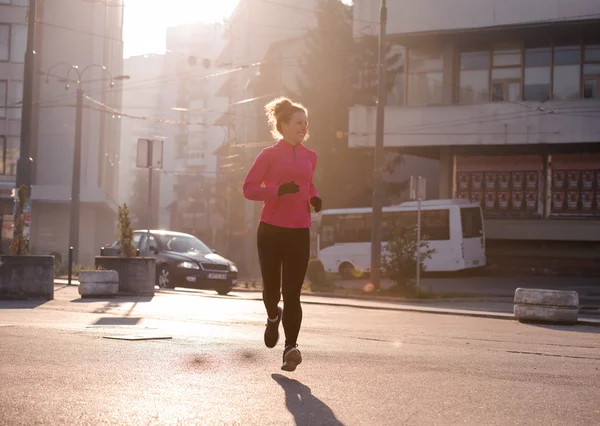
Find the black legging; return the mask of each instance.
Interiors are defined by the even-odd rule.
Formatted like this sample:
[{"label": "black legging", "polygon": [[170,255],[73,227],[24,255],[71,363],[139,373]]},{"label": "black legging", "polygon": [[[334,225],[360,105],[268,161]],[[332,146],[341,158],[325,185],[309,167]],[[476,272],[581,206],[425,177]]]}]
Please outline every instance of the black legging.
[{"label": "black legging", "polygon": [[263,279],[263,299],[269,318],[275,318],[278,314],[277,308],[282,292],[284,304],[283,324],[286,340],[285,345],[296,345],[302,319],[302,310],[300,302],[300,295],[305,276],[310,254],[310,234],[308,228],[284,228],[271,225],[261,222],[258,227],[257,240],[259,260]]}]

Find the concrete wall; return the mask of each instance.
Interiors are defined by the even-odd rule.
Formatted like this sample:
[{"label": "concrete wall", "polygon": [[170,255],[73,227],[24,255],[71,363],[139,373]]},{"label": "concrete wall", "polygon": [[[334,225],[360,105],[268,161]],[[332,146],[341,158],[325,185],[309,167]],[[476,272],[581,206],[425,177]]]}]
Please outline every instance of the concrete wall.
[{"label": "concrete wall", "polygon": [[[600,15],[600,3],[596,0],[421,0],[417,2],[410,0],[388,0],[388,17],[387,30],[389,34],[421,32],[522,24],[531,22],[542,21],[576,20],[589,15]],[[380,0],[354,0],[354,35],[375,35],[379,33],[379,27],[368,22],[379,22]]]}]

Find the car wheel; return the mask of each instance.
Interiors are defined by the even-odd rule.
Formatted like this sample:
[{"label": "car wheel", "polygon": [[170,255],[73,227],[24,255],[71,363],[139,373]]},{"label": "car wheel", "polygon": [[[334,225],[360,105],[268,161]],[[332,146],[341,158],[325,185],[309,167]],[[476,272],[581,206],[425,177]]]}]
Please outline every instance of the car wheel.
[{"label": "car wheel", "polygon": [[339,273],[343,280],[351,280],[355,278],[356,277],[356,273],[354,268],[352,264],[346,262],[339,266]]},{"label": "car wheel", "polygon": [[224,296],[228,294],[232,289],[230,288],[221,288],[223,289],[218,289],[216,290],[219,295],[223,295]]},{"label": "car wheel", "polygon": [[159,267],[156,279],[158,287],[161,288],[174,288],[174,285],[172,285],[172,281],[171,279],[170,272],[167,266],[163,265]]}]

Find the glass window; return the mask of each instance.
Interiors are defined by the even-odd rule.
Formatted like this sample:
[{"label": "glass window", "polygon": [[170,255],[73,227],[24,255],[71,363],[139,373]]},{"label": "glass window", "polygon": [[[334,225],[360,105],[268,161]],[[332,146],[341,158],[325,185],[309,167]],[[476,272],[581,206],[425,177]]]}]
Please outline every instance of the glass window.
[{"label": "glass window", "polygon": [[544,102],[548,100],[550,95],[550,67],[536,67],[534,68],[525,68],[524,100]]},{"label": "glass window", "polygon": [[484,103],[489,101],[489,52],[461,52],[461,61],[459,102],[463,104]]},{"label": "glass window", "polygon": [[502,102],[506,101],[513,102],[518,102],[521,98],[521,82],[499,81],[501,82],[494,82],[492,88],[492,102]]},{"label": "glass window", "polygon": [[409,65],[408,92],[408,105],[433,105],[442,103],[443,85],[443,60],[441,55],[434,55],[412,50],[409,51],[410,58]]},{"label": "glass window", "polygon": [[493,57],[493,67],[499,67],[513,66],[517,65],[520,66],[522,62],[521,59],[521,49],[498,49],[494,50]]},{"label": "glass window", "polygon": [[525,50],[524,94],[523,99],[530,101],[536,101],[543,102],[548,100],[550,96],[550,80],[551,48],[530,48]]},{"label": "glass window", "polygon": [[10,119],[14,119],[21,120],[22,107],[23,81],[10,81],[7,99],[7,117]]},{"label": "glass window", "polygon": [[467,208],[461,208],[461,216],[462,232],[463,238],[479,238],[483,236],[483,226],[481,216],[481,212],[480,208],[472,207]]},{"label": "glass window", "polygon": [[598,89],[600,80],[600,78],[589,78],[584,80],[584,99],[600,99],[600,93]]},{"label": "glass window", "polygon": [[393,53],[398,55],[398,60],[396,66],[399,72],[395,75],[393,87],[387,96],[387,105],[396,106],[404,105],[405,95],[405,48],[396,45],[392,46]]},{"label": "glass window", "polygon": [[0,61],[8,61],[10,49],[9,45],[10,39],[9,33],[10,35],[10,26],[6,24],[0,24]]},{"label": "glass window", "polygon": [[492,79],[495,80],[512,79],[516,79],[521,80],[521,68],[500,68],[492,70]]},{"label": "glass window", "polygon": [[4,175],[5,153],[6,138],[4,136],[0,136],[0,175]]},{"label": "glass window", "polygon": [[554,47],[554,66],[563,65],[579,65],[581,58],[581,50],[580,46],[563,46],[559,47]]},{"label": "glass window", "polygon": [[573,100],[581,98],[580,77],[580,70],[581,50],[580,46],[562,46],[554,48],[554,64],[553,87],[553,99],[558,100]]},{"label": "glass window", "polygon": [[553,80],[553,99],[565,101],[566,100],[575,100],[581,98],[580,89],[580,65],[569,65],[567,66],[555,66]]},{"label": "glass window", "polygon": [[600,64],[585,64],[583,70],[583,74],[586,75],[600,75]]},{"label": "glass window", "polygon": [[600,44],[596,44],[598,45],[589,45],[585,46],[584,56],[585,60],[585,62],[600,62]]},{"label": "glass window", "polygon": [[450,239],[449,216],[449,210],[427,210],[422,212],[422,234],[424,238],[430,241],[448,240]]},{"label": "glass window", "polygon": [[27,40],[27,30],[25,25],[11,25],[11,61],[20,63],[24,62]]},{"label": "glass window", "polygon": [[0,81],[0,118],[2,118],[6,117],[6,112],[7,90],[7,82],[5,81]]},{"label": "glass window", "polygon": [[16,172],[17,162],[19,156],[20,146],[20,137],[8,137],[6,146],[5,165],[4,174],[11,176],[16,176]]}]

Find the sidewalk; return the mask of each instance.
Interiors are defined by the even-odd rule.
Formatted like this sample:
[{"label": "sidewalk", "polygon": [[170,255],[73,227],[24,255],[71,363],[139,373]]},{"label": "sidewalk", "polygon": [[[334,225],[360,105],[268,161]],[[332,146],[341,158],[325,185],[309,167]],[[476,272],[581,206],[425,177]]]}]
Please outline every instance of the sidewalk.
[{"label": "sidewalk", "polygon": [[[386,298],[374,296],[342,296],[334,294],[319,294],[303,293],[302,302],[306,304],[363,309],[412,312],[442,315],[455,315],[459,316],[508,320],[514,320],[512,299],[508,300],[506,298],[417,300],[413,301],[395,298]],[[219,296],[208,290],[177,289],[179,290],[157,290],[155,298],[117,297],[110,299],[86,299],[88,303],[77,305],[77,310],[82,309],[94,313],[109,301],[115,301],[114,306],[120,306],[119,301],[125,300],[132,303],[143,302],[144,312],[153,314],[153,306],[160,306],[162,300],[172,295],[196,297],[230,298],[234,300],[245,300],[262,302],[262,292],[254,290],[236,289],[227,296]],[[80,298],[77,285],[70,286],[62,285],[63,280],[57,280],[55,287],[55,300],[46,303],[47,308],[72,300]],[[581,312],[579,324],[600,326],[600,318],[595,318],[587,312]],[[7,302],[1,302],[0,307],[5,306]],[[68,309],[74,309],[71,303]]]}]

